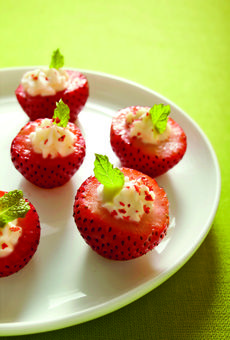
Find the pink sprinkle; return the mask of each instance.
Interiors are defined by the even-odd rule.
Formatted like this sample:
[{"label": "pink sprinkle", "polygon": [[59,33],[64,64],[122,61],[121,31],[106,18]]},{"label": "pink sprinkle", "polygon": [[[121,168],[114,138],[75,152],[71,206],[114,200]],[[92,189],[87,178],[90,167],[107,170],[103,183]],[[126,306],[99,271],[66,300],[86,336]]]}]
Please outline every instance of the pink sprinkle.
[{"label": "pink sprinkle", "polygon": [[144,184],[147,184],[148,182],[147,178],[143,176],[142,175],[141,179]]},{"label": "pink sprinkle", "polygon": [[20,227],[10,227],[9,229],[11,230],[9,231],[16,232],[20,230]]},{"label": "pink sprinkle", "polygon": [[153,201],[153,199],[151,195],[146,191],[145,192],[145,200],[148,201]]},{"label": "pink sprinkle", "polygon": [[1,243],[3,244],[1,246],[3,250],[9,246],[5,243]]},{"label": "pink sprinkle", "polygon": [[134,185],[135,189],[137,193],[140,193],[140,188],[136,185]]},{"label": "pink sprinkle", "polygon": [[55,122],[57,125],[60,121],[61,120],[57,117],[51,120],[55,121]]},{"label": "pink sprinkle", "polygon": [[118,209],[118,210],[121,214],[125,214],[126,212],[126,210],[124,209]]},{"label": "pink sprinkle", "polygon": [[58,141],[63,142],[66,136],[67,135],[64,135],[59,138],[58,137]]},{"label": "pink sprinkle", "polygon": [[143,207],[146,214],[149,214],[150,210],[150,207],[148,207],[144,205],[144,207]]},{"label": "pink sprinkle", "polygon": [[47,138],[44,142],[44,144],[47,144],[48,140]]},{"label": "pink sprinkle", "polygon": [[121,206],[125,206],[125,205],[123,202],[119,202],[119,203]]},{"label": "pink sprinkle", "polygon": [[33,74],[31,76],[33,80],[37,80],[39,78]]}]

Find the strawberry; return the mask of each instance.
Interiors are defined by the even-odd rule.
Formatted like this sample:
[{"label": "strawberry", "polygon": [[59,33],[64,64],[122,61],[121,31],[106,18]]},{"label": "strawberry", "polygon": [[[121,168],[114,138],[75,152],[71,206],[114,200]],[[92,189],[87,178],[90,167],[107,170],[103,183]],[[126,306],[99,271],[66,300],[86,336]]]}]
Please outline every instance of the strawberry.
[{"label": "strawberry", "polygon": [[[50,95],[31,95],[24,89],[22,84],[19,85],[15,91],[15,94],[19,103],[24,111],[29,116],[30,120],[35,120],[39,118],[52,118],[53,112],[56,106],[56,102],[57,102],[62,98],[65,103],[69,106],[70,110],[70,122],[75,122],[79,113],[83,108],[88,98],[89,94],[89,87],[87,78],[80,72],[75,70],[65,70],[69,77],[67,85],[65,89],[58,91],[54,94]],[[56,57],[55,62],[53,61],[50,66],[58,70],[63,64],[59,64],[56,59],[63,57],[60,54],[59,50],[54,52],[52,60]],[[38,81],[37,76],[34,75],[34,82]],[[32,72],[31,76],[32,78],[33,74]]]},{"label": "strawberry", "polygon": [[[169,105],[158,104],[153,106],[153,108],[148,107],[134,106],[128,107],[119,111],[117,115],[112,120],[110,138],[112,149],[120,160],[122,166],[132,168],[140,171],[154,178],[165,173],[173,167],[181,160],[185,153],[187,145],[186,136],[183,130],[169,115],[170,109]],[[142,141],[145,137],[145,142]]]},{"label": "strawberry", "polygon": [[[62,101],[58,102],[53,119],[39,119],[27,123],[19,132],[12,142],[11,147],[11,159],[16,169],[30,182],[40,187],[47,188],[52,188],[61,186],[67,182],[75,173],[79,168],[83,161],[85,156],[85,141],[80,129],[75,124],[68,122],[69,115],[68,106]],[[37,140],[36,145],[32,143],[32,135]],[[56,144],[59,149],[53,148]],[[68,141],[68,138],[73,138],[73,140]],[[69,144],[65,146],[66,140]],[[38,128],[39,132],[35,132]],[[64,149],[64,154],[62,153]]]},{"label": "strawberry", "polygon": [[23,199],[23,193],[19,190],[9,191],[11,192],[0,191],[0,277],[5,277],[13,274],[21,269],[31,260],[37,249],[40,239],[40,224],[38,215],[34,207],[27,199]]},{"label": "strawberry", "polygon": [[[73,216],[78,229],[87,244],[95,251],[99,254],[107,258],[115,260],[127,260],[135,258],[147,253],[155,247],[165,236],[169,223],[169,203],[165,191],[159,187],[156,181],[152,178],[136,170],[127,168],[112,168],[104,182],[105,197],[109,203],[111,199],[111,195],[119,200],[119,190],[117,184],[108,182],[113,176],[112,171],[116,170],[127,180],[135,182],[137,192],[141,189],[140,185],[147,187],[150,192],[145,192],[145,202],[149,204],[144,207],[144,212],[139,221],[134,221],[125,213],[127,209],[131,209],[133,203],[131,199],[126,202],[124,200],[120,201],[118,209],[113,208],[109,211],[103,203],[100,194],[100,183],[98,179],[106,167],[104,165],[96,172],[97,164],[95,160],[95,176],[91,176],[84,181],[78,190],[74,200]],[[108,158],[98,155],[96,157],[102,157],[103,162]],[[116,217],[119,210],[121,217]],[[153,200],[152,191],[155,196]]]}]

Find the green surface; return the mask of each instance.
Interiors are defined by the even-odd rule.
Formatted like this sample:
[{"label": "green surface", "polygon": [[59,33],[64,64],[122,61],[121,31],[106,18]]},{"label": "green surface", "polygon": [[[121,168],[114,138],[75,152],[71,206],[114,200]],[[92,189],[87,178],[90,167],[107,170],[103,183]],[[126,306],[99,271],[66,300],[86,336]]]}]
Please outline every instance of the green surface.
[{"label": "green surface", "polygon": [[115,312],[84,324],[57,331],[20,337],[21,340],[60,339],[133,339],[229,339],[230,328],[229,321],[230,279],[229,182],[229,97],[230,65],[229,61],[230,49],[230,0],[192,1],[174,0],[148,0],[144,1],[132,0],[124,0],[108,1],[104,0],[28,1],[1,0],[0,5],[0,22],[1,44],[0,67],[10,67],[49,64],[52,51],[58,47],[65,56],[66,66],[105,72],[135,81],[160,93],[174,102],[185,111],[198,123],[210,140],[216,152],[220,164],[222,179],[222,189],[220,205],[211,230],[201,247],[182,269],[162,285],[137,301]]}]

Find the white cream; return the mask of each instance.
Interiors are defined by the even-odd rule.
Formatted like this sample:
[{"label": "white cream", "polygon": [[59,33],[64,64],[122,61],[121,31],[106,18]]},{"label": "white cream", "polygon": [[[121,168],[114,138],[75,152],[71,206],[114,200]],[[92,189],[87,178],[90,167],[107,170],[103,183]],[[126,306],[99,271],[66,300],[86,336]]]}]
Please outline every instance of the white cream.
[{"label": "white cream", "polygon": [[0,229],[0,258],[9,255],[14,249],[22,233],[22,228],[18,226],[17,225],[17,220],[13,220],[15,221],[10,222]]},{"label": "white cream", "polygon": [[67,128],[60,127],[55,124],[53,124],[51,119],[45,118],[40,125],[36,127],[35,131],[30,133],[29,137],[31,141],[33,149],[36,153],[42,154],[43,158],[47,158],[50,155],[52,159],[59,155],[63,157],[67,156],[74,152],[75,135]]},{"label": "white cream", "polygon": [[32,96],[40,95],[43,96],[54,95],[58,92],[63,90],[67,88],[68,84],[69,77],[68,73],[64,70],[60,68],[61,69],[47,68],[37,69],[33,71],[30,71],[24,74],[21,81],[23,88],[26,92]]},{"label": "white cream", "polygon": [[[122,219],[128,221],[132,221],[139,222],[144,214],[145,213],[149,213],[153,207],[155,196],[154,192],[149,190],[149,188],[141,182],[141,179],[136,181],[136,180],[129,181],[129,177],[125,177],[125,183],[121,191],[113,198],[112,202],[102,202],[102,206],[108,210],[111,214],[113,216],[118,219]],[[103,201],[103,186],[101,183],[98,188],[98,193],[99,199]]]},{"label": "white cream", "polygon": [[167,123],[166,128],[164,132],[160,134],[154,127],[149,112],[149,108],[147,107],[141,107],[136,111],[129,111],[126,116],[126,123],[129,127],[129,133],[130,137],[135,137],[139,139],[144,143],[155,144],[155,145],[159,143],[159,142],[167,139],[170,133],[170,128],[168,124]]}]

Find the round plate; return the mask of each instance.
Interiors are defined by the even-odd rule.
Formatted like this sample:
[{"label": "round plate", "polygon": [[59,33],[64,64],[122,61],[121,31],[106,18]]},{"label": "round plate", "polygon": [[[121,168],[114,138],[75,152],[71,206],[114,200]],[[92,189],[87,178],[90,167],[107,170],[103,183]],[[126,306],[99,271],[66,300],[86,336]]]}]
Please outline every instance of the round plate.
[{"label": "round plate", "polygon": [[[14,92],[20,81],[22,74],[32,68],[15,68],[0,70],[0,150],[1,158],[0,177],[1,181],[0,190],[22,189],[25,196],[34,204],[40,217],[42,231],[40,244],[34,257],[26,267],[12,276],[0,279],[0,335],[19,335],[53,330],[81,323],[109,313],[130,303],[157,287],[183,266],[198,248],[210,229],[219,202],[220,190],[220,172],[216,156],[206,136],[192,119],[173,103],[160,95],[142,86],[123,79],[104,74],[81,70],[87,76],[90,86],[90,97],[79,117],[79,124],[86,139],[87,151],[83,165],[71,180],[63,187],[52,189],[41,189],[26,181],[14,167],[10,158],[10,143],[22,126],[29,120],[16,101]],[[112,151],[109,140],[111,118],[119,109],[132,105],[146,105],[151,106],[156,103],[170,104],[172,117],[181,125],[187,135],[188,147],[185,155],[181,162],[166,174],[157,178],[158,183],[167,192],[170,203],[170,227],[167,235],[160,245],[148,254],[137,259],[124,262],[112,261],[99,256],[86,245],[78,232],[73,219],[73,203],[76,192],[81,183],[93,172],[94,153],[106,154],[115,165],[120,165]]]}]

